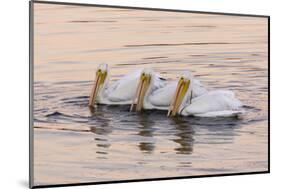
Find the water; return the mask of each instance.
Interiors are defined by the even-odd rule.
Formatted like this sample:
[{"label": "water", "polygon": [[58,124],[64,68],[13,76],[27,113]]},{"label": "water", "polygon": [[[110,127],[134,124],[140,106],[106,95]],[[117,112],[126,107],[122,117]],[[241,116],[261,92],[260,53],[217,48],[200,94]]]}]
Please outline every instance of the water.
[{"label": "water", "polygon": [[[268,113],[267,22],[266,18],[241,17],[199,14],[104,8],[35,4],[35,15],[34,96],[34,167],[35,185],[91,182],[183,176],[260,171],[266,171],[268,164],[267,154],[268,134]],[[134,70],[145,67],[151,67],[169,80],[175,80],[182,71],[189,69],[205,85],[210,89],[228,89],[234,91],[239,99],[243,102],[246,114],[238,118],[202,118],[188,117],[166,118],[166,112],[158,111],[147,111],[139,114],[129,112],[129,106],[99,106],[95,109],[89,109],[87,105],[96,67],[101,63],[109,63],[111,82]]]}]

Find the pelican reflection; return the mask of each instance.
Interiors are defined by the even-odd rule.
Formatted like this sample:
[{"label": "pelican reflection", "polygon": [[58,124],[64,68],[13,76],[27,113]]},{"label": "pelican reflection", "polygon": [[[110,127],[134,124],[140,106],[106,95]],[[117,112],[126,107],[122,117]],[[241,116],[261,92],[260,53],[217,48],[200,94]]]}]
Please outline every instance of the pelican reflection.
[{"label": "pelican reflection", "polygon": [[181,154],[192,154],[193,150],[193,146],[194,140],[193,138],[194,132],[193,128],[181,117],[177,117],[172,120],[173,124],[175,127],[175,133],[174,135],[178,138],[172,140],[181,146],[176,148],[175,149],[176,153]]},{"label": "pelican reflection", "polygon": [[95,143],[97,148],[96,149],[97,158],[100,159],[107,159],[108,151],[108,149],[111,145],[109,141],[108,143],[108,136],[113,130],[112,126],[110,126],[110,120],[106,118],[106,117],[103,112],[104,111],[99,111],[91,107],[88,109],[90,109],[91,117],[89,121],[90,123],[90,131],[95,134],[97,135],[94,140],[94,144]]},{"label": "pelican reflection", "polygon": [[146,153],[150,154],[153,153],[153,152],[155,148],[155,143],[153,140],[153,135],[154,131],[153,126],[155,125],[154,116],[152,116],[147,113],[144,113],[136,115],[137,117],[136,122],[140,125],[138,128],[139,130],[138,135],[146,138],[143,141],[139,142],[138,147],[141,152]]}]

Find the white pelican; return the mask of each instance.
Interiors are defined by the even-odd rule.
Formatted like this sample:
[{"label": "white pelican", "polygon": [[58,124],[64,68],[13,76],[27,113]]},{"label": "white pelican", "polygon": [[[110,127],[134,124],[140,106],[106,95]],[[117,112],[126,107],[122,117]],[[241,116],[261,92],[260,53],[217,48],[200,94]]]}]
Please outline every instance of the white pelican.
[{"label": "white pelican", "polygon": [[[144,70],[142,73],[139,84],[137,88],[137,92],[131,106],[131,111],[133,110],[135,105],[136,105],[135,111],[140,111],[143,109],[151,109],[168,110],[172,101],[174,94],[175,91],[177,87],[177,82],[175,82],[167,83],[166,85],[159,88],[155,89],[154,85],[155,79],[155,73],[151,70]],[[191,91],[192,91],[191,98],[194,98],[199,96],[207,92],[207,91],[203,86],[198,80],[193,80],[194,84]],[[185,74],[187,76],[191,76],[190,72],[186,71]]]},{"label": "white pelican", "polygon": [[[94,106],[95,102],[97,104],[118,105],[122,105],[131,104],[136,91],[142,70],[139,70],[124,76],[120,80],[116,81],[112,84],[109,85],[109,72],[108,65],[106,64],[100,64],[96,72],[96,76],[90,97],[89,102],[89,106]],[[156,88],[160,87],[164,85],[164,81],[157,76],[156,75],[154,79],[158,81],[154,83],[153,87]]]},{"label": "white pelican", "polygon": [[245,112],[241,109],[242,103],[237,99],[232,91],[224,90],[220,90],[210,91],[198,97],[191,99],[191,93],[192,89],[193,81],[192,77],[186,77],[182,76],[179,81],[177,87],[174,97],[173,102],[172,102],[168,112],[168,116],[174,116],[178,114],[186,116],[190,115],[202,117],[225,117],[236,116]]}]

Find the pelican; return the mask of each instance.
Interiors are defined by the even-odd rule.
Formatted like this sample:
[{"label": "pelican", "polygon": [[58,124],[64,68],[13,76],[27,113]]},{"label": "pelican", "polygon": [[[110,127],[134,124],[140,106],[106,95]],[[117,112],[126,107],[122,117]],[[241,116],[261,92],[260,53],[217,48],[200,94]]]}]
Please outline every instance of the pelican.
[{"label": "pelican", "polygon": [[[131,104],[136,90],[137,90],[138,82],[140,78],[140,74],[141,74],[143,70],[138,70],[125,76],[111,84],[109,84],[109,69],[107,64],[102,64],[98,66],[98,67],[95,78],[89,101],[89,106],[93,107],[95,104],[118,105],[122,105]],[[158,78],[160,77],[155,76],[158,82],[155,82],[153,87],[156,88],[161,86],[165,84],[164,83],[163,79]]]},{"label": "pelican", "polygon": [[191,115],[195,116],[204,117],[229,117],[236,116],[245,112],[241,108],[242,104],[239,100],[235,98],[234,92],[227,90],[219,90],[209,91],[198,97],[191,99],[192,91],[192,87],[194,83],[192,77],[188,77],[182,76],[179,81],[177,87],[176,91],[174,95],[173,101],[169,107],[168,116],[175,116],[178,114],[185,116]]},{"label": "pelican", "polygon": [[[156,89],[152,86],[156,85],[153,83],[157,81],[155,78],[155,73],[151,70],[144,70],[141,75],[141,76],[135,97],[131,105],[131,111],[134,110],[134,106],[136,111],[140,111],[143,109],[149,109],[168,110],[172,101],[174,94],[175,91],[177,87],[177,82],[172,82],[168,83],[164,86],[160,87]],[[193,79],[194,83],[191,94],[191,98],[194,98],[200,96],[205,93],[208,91],[204,88],[204,87],[200,82],[200,81]],[[188,70],[184,73],[186,76],[190,76],[191,74]]]}]

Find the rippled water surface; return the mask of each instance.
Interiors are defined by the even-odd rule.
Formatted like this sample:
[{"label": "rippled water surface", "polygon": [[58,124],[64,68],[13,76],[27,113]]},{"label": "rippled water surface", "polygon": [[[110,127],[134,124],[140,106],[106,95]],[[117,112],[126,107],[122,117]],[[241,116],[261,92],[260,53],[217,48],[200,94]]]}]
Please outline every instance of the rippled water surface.
[{"label": "rippled water surface", "polygon": [[[262,171],[267,171],[268,115],[267,18],[261,18],[152,11],[72,6],[39,4],[35,4],[34,73],[34,168],[35,184],[58,184],[167,177]],[[166,117],[166,112],[158,111],[147,111],[139,114],[129,112],[129,106],[99,106],[95,109],[89,109],[87,105],[96,66],[101,63],[108,63],[110,67],[110,80],[113,81],[134,70],[145,67],[151,67],[169,80],[175,80],[182,71],[189,69],[209,89],[232,89],[245,106],[246,114],[238,118],[207,118],[179,117],[171,119]]]}]

